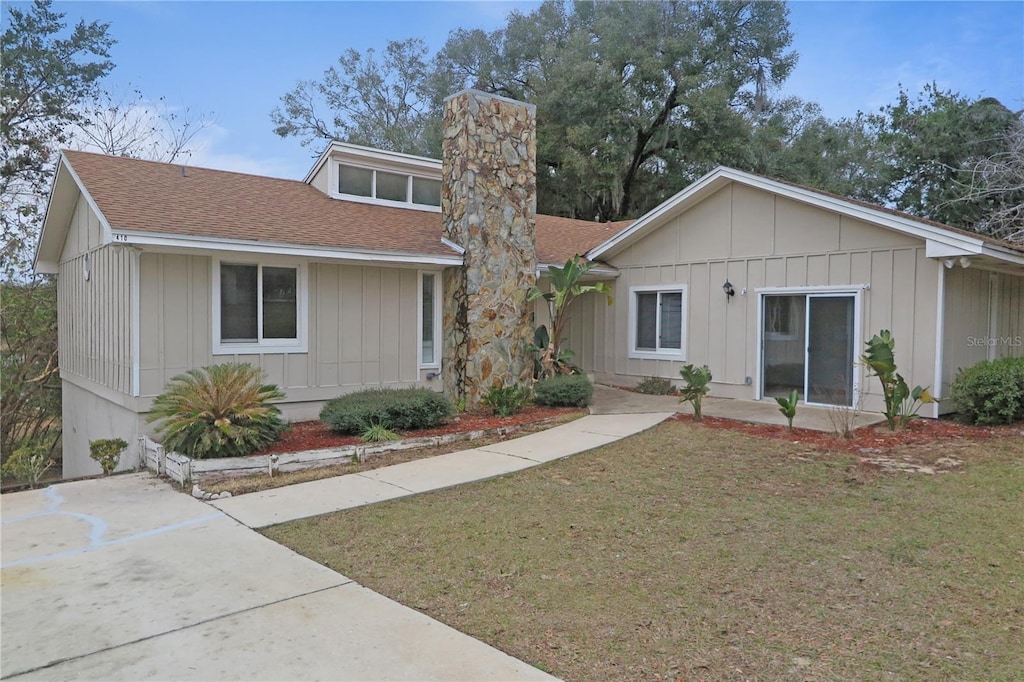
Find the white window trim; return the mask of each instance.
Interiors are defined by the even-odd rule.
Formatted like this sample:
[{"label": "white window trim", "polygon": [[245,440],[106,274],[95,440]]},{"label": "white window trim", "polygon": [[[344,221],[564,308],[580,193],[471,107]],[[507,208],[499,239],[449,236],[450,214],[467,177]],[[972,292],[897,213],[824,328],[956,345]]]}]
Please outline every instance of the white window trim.
[{"label": "white window trim", "polygon": [[[765,295],[812,295],[825,296],[829,295],[854,297],[854,363],[859,356],[859,344],[863,345],[862,330],[863,306],[863,292],[871,289],[869,284],[853,285],[798,286],[794,287],[767,287],[754,289],[757,299],[756,340],[754,387],[757,400],[768,400],[763,393],[763,353],[765,337],[763,331],[763,299]],[[855,369],[853,373],[852,407],[827,405],[822,403],[804,402],[809,406],[857,409],[861,399],[861,369]],[[805,364],[804,388],[807,384],[807,368]],[[809,315],[809,302],[805,308],[805,315]],[[805,350],[807,343],[806,337],[808,332],[805,327]]]},{"label": "white window trim", "polygon": [[[686,284],[660,284],[656,285],[641,285],[629,287],[629,343],[628,358],[633,359],[654,359],[680,361],[685,361],[689,306],[688,299],[688,289]],[[636,346],[637,338],[637,294],[650,292],[667,293],[680,293],[682,302],[681,321],[681,336],[679,349],[645,350],[638,350]],[[657,318],[658,332],[658,338],[660,339],[661,314],[659,309]]]},{"label": "white window trim", "polygon": [[[212,355],[220,355],[290,353],[308,353],[308,265],[304,262],[263,256],[257,257],[239,254],[238,258],[226,257],[213,257],[211,269],[212,293]],[[260,281],[262,281],[262,267],[292,267],[297,269],[296,283],[297,327],[298,338],[264,340],[253,343],[243,343],[222,342],[221,337],[221,303],[220,266],[222,261],[231,264],[260,265]],[[257,330],[262,334],[262,303],[258,308]]]},{"label": "white window trim", "polygon": [[[418,369],[423,370],[437,370],[441,369],[442,343],[443,338],[442,329],[442,293],[443,283],[441,271],[429,270],[419,270],[417,277],[417,349]],[[425,364],[422,360],[423,338],[422,332],[423,328],[423,308],[422,304],[423,292],[423,275],[434,275],[434,303],[433,307],[434,339],[434,362]]]},{"label": "white window trim", "polygon": [[[345,161],[335,161],[329,166],[328,182],[329,194],[332,198],[359,203],[441,213],[441,207],[413,202],[413,178],[437,182],[439,178],[420,173],[411,172],[407,170],[395,169]],[[346,194],[339,191],[340,166],[347,166],[372,171],[371,180],[371,196],[366,196]],[[376,198],[377,171],[397,175],[405,175],[407,179],[407,201],[399,201]]]}]

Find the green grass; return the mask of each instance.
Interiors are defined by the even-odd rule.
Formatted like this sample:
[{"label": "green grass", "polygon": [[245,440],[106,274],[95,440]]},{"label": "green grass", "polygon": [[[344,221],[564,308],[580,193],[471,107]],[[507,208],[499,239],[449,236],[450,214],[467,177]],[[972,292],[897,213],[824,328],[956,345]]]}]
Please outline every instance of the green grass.
[{"label": "green grass", "polygon": [[1024,443],[1019,437],[971,444],[957,451],[964,470],[941,475],[883,474],[859,466],[852,458],[677,422],[583,455],[490,481],[273,527],[268,536],[382,593],[566,679],[1012,680],[1024,677]]}]

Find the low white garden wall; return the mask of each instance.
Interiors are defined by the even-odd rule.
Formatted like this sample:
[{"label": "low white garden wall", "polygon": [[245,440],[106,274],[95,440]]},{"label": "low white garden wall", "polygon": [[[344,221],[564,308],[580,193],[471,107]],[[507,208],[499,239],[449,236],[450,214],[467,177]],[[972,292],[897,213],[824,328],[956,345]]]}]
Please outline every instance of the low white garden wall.
[{"label": "low white garden wall", "polygon": [[520,430],[525,426],[535,426],[538,422],[526,425],[515,425],[491,429],[484,429],[443,435],[412,438],[380,443],[366,443],[275,455],[256,455],[243,457],[192,459],[174,452],[168,452],[158,443],[146,436],[140,438],[142,466],[160,475],[166,475],[184,486],[203,475],[216,474],[230,476],[242,476],[265,472],[271,475],[275,472],[286,472],[352,462],[388,452],[441,445],[488,436],[504,436]]}]

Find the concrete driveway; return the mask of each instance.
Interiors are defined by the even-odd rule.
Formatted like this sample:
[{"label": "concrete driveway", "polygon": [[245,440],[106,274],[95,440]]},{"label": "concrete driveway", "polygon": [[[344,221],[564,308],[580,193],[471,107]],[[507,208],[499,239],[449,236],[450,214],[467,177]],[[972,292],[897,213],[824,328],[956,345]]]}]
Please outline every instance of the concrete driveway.
[{"label": "concrete driveway", "polygon": [[2,552],[0,556],[0,677],[7,679],[206,680],[548,680],[555,679],[499,651],[378,594],[259,535],[210,506],[178,492],[145,473],[70,483],[2,496]]}]

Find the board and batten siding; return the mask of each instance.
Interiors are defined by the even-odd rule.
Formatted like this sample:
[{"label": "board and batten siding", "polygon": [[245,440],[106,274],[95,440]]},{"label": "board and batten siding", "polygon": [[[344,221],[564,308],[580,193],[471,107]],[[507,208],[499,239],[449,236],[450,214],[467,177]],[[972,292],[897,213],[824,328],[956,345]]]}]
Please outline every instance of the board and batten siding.
[{"label": "board and batten siding", "polygon": [[73,212],[59,266],[57,291],[58,303],[58,337],[61,375],[63,379],[92,382],[112,391],[129,397],[132,393],[132,320],[131,289],[135,259],[131,249],[115,245],[102,245],[102,233],[99,219],[84,199],[80,197]]},{"label": "board and batten siding", "polygon": [[[142,334],[140,365],[141,396],[149,399],[159,394],[170,378],[196,367],[225,362],[247,362],[263,368],[267,382],[278,385],[287,395],[281,409],[290,417],[288,404],[321,401],[365,387],[414,385],[421,380],[418,364],[418,270],[411,269],[320,263],[308,263],[308,353],[269,352],[228,355],[212,354],[212,260],[210,256],[146,253],[141,256],[141,300]],[[298,416],[316,416],[314,409]]]},{"label": "board and batten siding", "polygon": [[[621,273],[610,285],[614,288],[614,305],[592,299],[580,317],[592,316],[597,332],[590,367],[600,379],[629,386],[645,375],[679,379],[680,361],[628,358],[630,286],[686,284],[685,362],[708,365],[714,377],[712,394],[724,397],[754,399],[758,361],[757,289],[766,287],[867,286],[861,293],[860,339],[855,339],[858,354],[864,347],[864,341],[880,329],[890,329],[896,340],[896,360],[909,381],[928,386],[934,379],[939,263],[926,258],[924,241],[751,187],[733,183],[685,211],[609,260]],[[881,398],[878,384],[865,378],[863,368],[858,368],[865,409],[878,409]],[[736,295],[728,299],[721,288],[727,280],[735,286]],[[586,348],[586,340],[574,333],[569,343]]]},{"label": "board and batten siding", "polygon": [[[1024,277],[988,271],[973,267],[964,269],[958,263],[945,272],[944,347],[942,362],[943,395],[948,395],[950,385],[959,370],[985,360],[1024,356]],[[954,409],[953,404],[943,405],[943,412]]]}]

